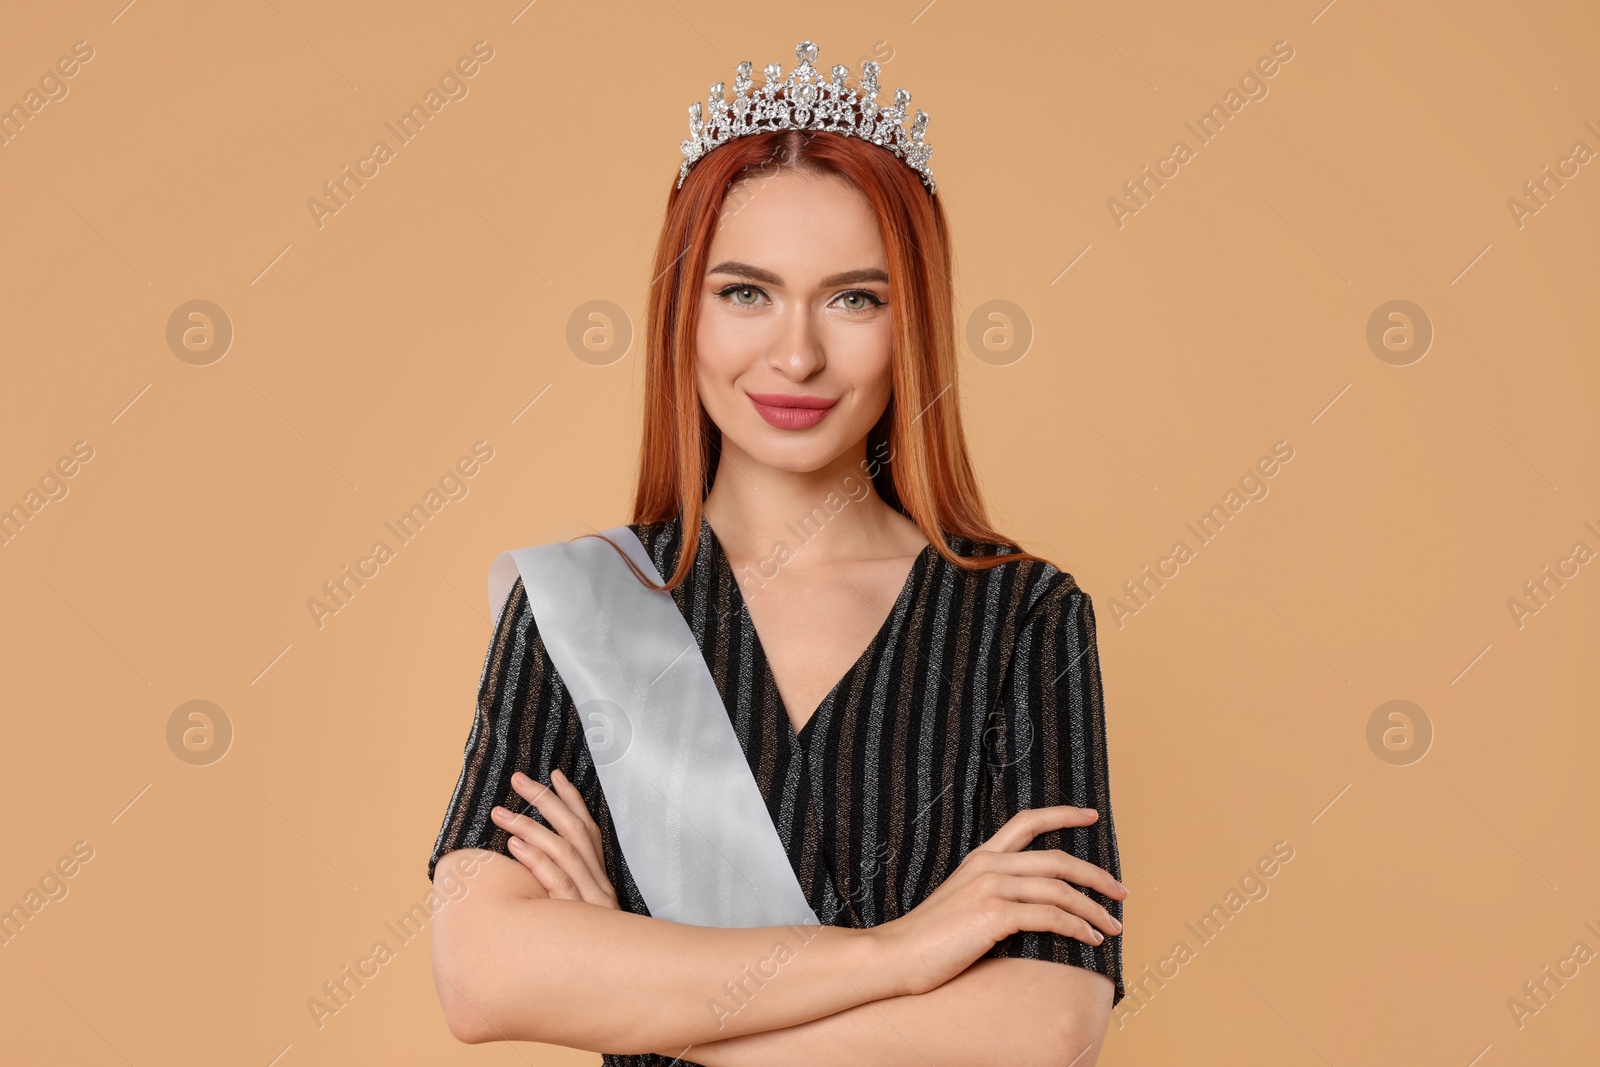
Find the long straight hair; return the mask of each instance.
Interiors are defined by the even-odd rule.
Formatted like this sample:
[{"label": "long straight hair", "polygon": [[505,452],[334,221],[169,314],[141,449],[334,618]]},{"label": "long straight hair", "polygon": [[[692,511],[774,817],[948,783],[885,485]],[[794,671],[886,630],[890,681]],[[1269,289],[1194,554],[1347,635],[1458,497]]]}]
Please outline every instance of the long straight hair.
[{"label": "long straight hair", "polygon": [[760,184],[784,169],[797,169],[841,177],[864,195],[874,210],[887,257],[892,314],[891,401],[868,437],[868,456],[889,455],[871,479],[879,497],[913,521],[938,553],[959,567],[978,570],[1018,559],[1044,560],[1025,551],[967,558],[950,551],[944,533],[1011,546],[991,527],[967,453],[958,400],[951,248],[947,221],[940,202],[909,167],[884,148],[836,132],[787,130],[751,135],[728,142],[704,156],[669,195],[648,297],[643,428],[633,522],[659,522],[681,515],[684,538],[676,569],[661,588],[675,589],[694,564],[704,501],[720,459],[721,433],[700,402],[693,368],[701,286],[711,242],[724,210],[739,210],[729,196],[759,195]]}]

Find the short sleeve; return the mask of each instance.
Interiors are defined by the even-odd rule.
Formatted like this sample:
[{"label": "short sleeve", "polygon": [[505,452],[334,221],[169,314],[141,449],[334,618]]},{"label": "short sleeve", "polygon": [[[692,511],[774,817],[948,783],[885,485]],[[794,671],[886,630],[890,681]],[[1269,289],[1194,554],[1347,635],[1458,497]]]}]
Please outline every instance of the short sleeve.
[{"label": "short sleeve", "polygon": [[452,850],[467,848],[489,849],[509,856],[508,834],[494,823],[489,814],[496,805],[546,821],[512,789],[511,778],[517,770],[546,783],[550,767],[560,766],[576,783],[579,777],[572,762],[560,762],[572,753],[572,724],[560,712],[566,693],[537,636],[533,613],[521,579],[516,579],[498,618],[480,679],[475,713],[465,746],[461,770],[427,866],[431,882],[438,860]]},{"label": "short sleeve", "polygon": [[[1028,849],[1060,849],[1105,870],[1121,882],[1121,872],[1111,804],[1104,707],[1093,610],[1089,596],[1065,572],[1042,596],[1022,622],[987,738],[982,839],[986,840],[1020,810],[1065,804],[1096,809],[1100,817],[1090,826],[1065,828],[1038,835]],[[1107,975],[1114,984],[1113,1006],[1123,998],[1122,934],[1112,935],[1096,946],[1051,931],[1019,931],[998,942],[985,956],[1041,959],[1085,967]],[[1077,887],[1122,921],[1122,904],[1092,888]]]}]

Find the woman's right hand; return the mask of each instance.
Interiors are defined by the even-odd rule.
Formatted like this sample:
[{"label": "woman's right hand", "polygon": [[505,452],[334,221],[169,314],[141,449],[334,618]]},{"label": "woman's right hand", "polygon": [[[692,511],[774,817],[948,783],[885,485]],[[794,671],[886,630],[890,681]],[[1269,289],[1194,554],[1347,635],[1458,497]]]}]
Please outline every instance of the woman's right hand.
[{"label": "woman's right hand", "polygon": [[1061,828],[1091,825],[1099,816],[1094,809],[1064,806],[1020,810],[989,839],[966,855],[955,871],[907,915],[868,929],[885,950],[898,992],[915,995],[933,990],[957,975],[1006,936],[1019,931],[1053,931],[1093,945],[1121,931],[1121,924],[1103,907],[1073,886],[1088,886],[1113,899],[1124,900],[1129,891],[1108,872],[1061,850],[1025,850],[1037,835]]}]

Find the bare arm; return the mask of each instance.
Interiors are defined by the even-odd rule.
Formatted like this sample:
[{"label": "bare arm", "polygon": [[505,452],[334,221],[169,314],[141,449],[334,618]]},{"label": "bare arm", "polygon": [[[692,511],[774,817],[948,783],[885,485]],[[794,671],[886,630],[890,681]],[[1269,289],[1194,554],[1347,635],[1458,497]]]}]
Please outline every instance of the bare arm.
[{"label": "bare arm", "polygon": [[998,958],[979,960],[962,973],[931,992],[887,998],[784,1029],[721,1040],[691,1048],[664,1048],[655,1050],[711,1067],[781,1067],[825,1062],[840,1067],[975,1067],[996,1063],[1025,1067],[1095,1067],[1108,1025],[1113,991],[1111,980],[1097,971],[1041,960]]},{"label": "bare arm", "polygon": [[468,892],[439,910],[431,925],[435,980],[452,1034],[464,1041],[529,1040],[606,1053],[636,1054],[783,1028],[825,1017],[901,991],[869,931],[826,926],[731,929],[691,926],[569,900],[552,899],[524,867],[500,853],[461,849],[440,860],[435,882],[469,852],[479,861]]},{"label": "bare arm", "polygon": [[[436,985],[453,1034],[467,1042],[521,1039],[622,1054],[672,1050],[797,1026],[882,999],[931,993],[966,972],[987,948],[1019,929],[1049,931],[1098,943],[1121,926],[1106,910],[1066,883],[1070,880],[1122,897],[1127,891],[1106,872],[1059,851],[1018,851],[1045,828],[1091,823],[1096,812],[1064,806],[1019,812],[908,915],[876,927],[855,930],[826,926],[731,929],[682,925],[617,910],[585,858],[593,845],[576,813],[547,793],[541,800],[566,828],[565,837],[517,816],[532,840],[562,857],[561,871],[523,850],[531,867],[485,850],[455,850],[440,861],[434,883],[454,882],[463,860],[477,864],[469,893],[447,893],[451,902],[432,922]],[[589,897],[574,895],[575,876]]]}]

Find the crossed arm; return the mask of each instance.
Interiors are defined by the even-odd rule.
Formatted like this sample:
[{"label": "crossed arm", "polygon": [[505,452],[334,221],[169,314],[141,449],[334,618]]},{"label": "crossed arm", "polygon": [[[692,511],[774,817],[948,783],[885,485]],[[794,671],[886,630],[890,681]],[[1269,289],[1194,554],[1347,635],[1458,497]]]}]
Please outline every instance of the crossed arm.
[{"label": "crossed arm", "polygon": [[930,993],[888,997],[798,1025],[694,1046],[687,1055],[705,1067],[830,1063],[848,1067],[955,1067],[998,1063],[1060,1067],[1094,1067],[1106,1029],[1113,991],[1110,979],[1098,972],[1048,961],[1006,958],[981,960]]},{"label": "crossed arm", "polygon": [[[889,953],[864,930],[807,926],[811,940],[801,945],[793,928],[725,929],[689,926],[548,895],[528,868],[494,851],[458,850],[440,860],[434,882],[464,872],[469,891],[455,894],[433,919],[433,963],[436,982],[451,1032],[462,1041],[528,1040],[617,1054],[656,1052],[712,1067],[816,1063],[953,1067],[991,1063],[1088,1067],[1095,1062],[1109,1017],[1112,985],[1103,974],[1046,960],[981,959],[933,991],[903,994]],[[758,989],[744,977],[757,961],[772,959],[779,940],[793,949]],[[723,983],[743,981],[746,992],[736,998]]]},{"label": "crossed arm", "polygon": [[[1063,900],[1060,885],[1041,898],[1026,878],[1007,881],[990,867],[988,890],[933,919],[940,944],[894,936],[893,924],[864,930],[822,926],[739,929],[691,926],[620,911],[599,855],[599,831],[576,789],[557,773],[554,791],[516,774],[512,783],[557,829],[497,807],[492,818],[507,831],[513,859],[491,850],[461,849],[441,857],[433,881],[447,901],[432,921],[435,981],[453,1034],[463,1041],[532,1040],[610,1053],[656,1052],[712,1067],[798,1063],[959,1065],[995,1062],[1093,1067],[1108,1022],[1113,990],[1110,978],[1085,968],[1029,959],[977,959],[998,911],[1022,900]],[[990,840],[989,860],[1016,850],[1044,826],[1081,821],[1080,809],[1058,808],[1025,814]],[[1053,862],[1037,853],[1007,860],[1009,867]],[[1098,942],[1102,935],[1078,918],[1082,936]],[[1103,871],[1092,869],[1103,888],[1116,885]],[[1037,904],[1059,926],[1065,914]],[[1096,906],[1098,923],[1115,923]]]}]

